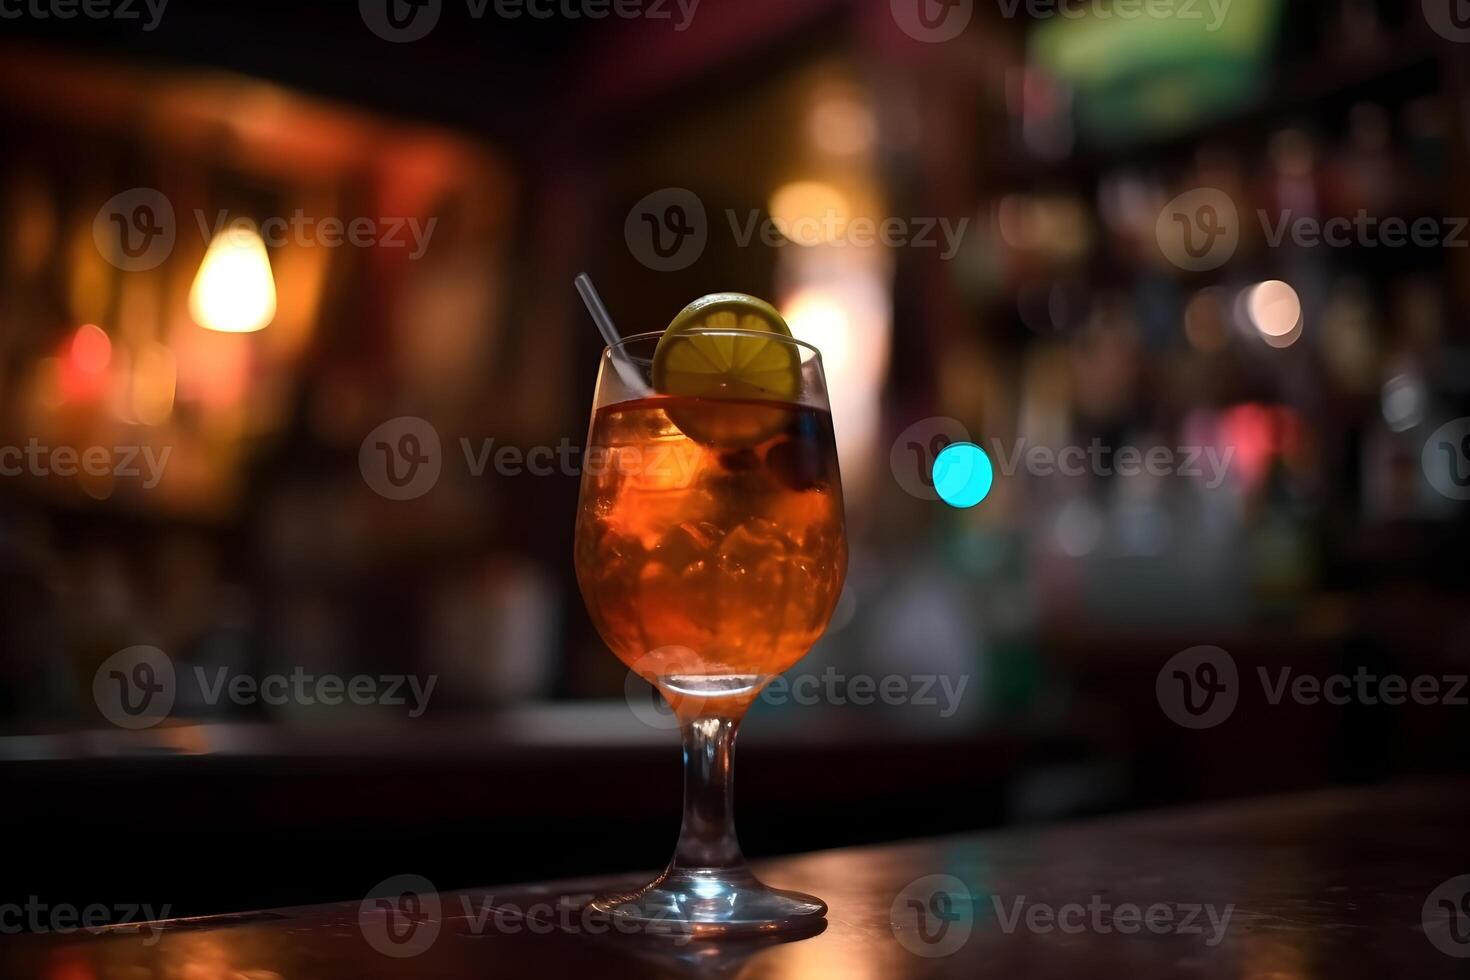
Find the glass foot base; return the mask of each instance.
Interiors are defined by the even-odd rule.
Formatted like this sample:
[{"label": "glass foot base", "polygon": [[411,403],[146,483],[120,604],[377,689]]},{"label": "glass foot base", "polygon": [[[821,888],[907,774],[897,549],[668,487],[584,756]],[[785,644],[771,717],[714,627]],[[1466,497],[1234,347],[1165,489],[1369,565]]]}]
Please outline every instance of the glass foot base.
[{"label": "glass foot base", "polygon": [[623,926],[620,931],[700,938],[762,934],[820,928],[828,906],[818,898],[797,892],[773,889],[763,884],[749,870],[707,869],[667,871],[651,883],[633,891],[599,897],[590,906]]}]

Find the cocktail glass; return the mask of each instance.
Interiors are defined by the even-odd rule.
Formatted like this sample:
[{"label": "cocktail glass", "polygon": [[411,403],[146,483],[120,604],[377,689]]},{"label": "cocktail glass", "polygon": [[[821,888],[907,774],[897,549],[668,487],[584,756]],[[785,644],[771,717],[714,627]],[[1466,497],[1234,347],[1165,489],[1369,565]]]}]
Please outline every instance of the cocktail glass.
[{"label": "cocktail glass", "polygon": [[652,393],[652,363],[660,333],[633,336],[603,351],[581,486],[575,541],[576,574],[592,620],[614,653],[662,694],[682,728],[685,768],[683,823],[673,858],[662,875],[639,889],[594,900],[593,908],[614,918],[700,937],[767,932],[810,926],[827,908],[814,896],[769,888],[750,871],[737,841],[732,819],[733,751],[739,723],[762,688],[802,657],[825,629],[842,588],[847,558],[842,494],[826,388],[819,351],[790,337],[736,330],[691,330],[717,344],[763,343],[789,345],[795,393],[778,401],[725,390],[698,397]]}]

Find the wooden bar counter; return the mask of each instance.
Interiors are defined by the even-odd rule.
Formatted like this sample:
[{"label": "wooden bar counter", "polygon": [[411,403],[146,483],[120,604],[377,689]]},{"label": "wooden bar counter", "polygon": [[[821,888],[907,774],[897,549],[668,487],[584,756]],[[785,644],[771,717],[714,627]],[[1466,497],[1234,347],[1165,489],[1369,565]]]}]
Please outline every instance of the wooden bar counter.
[{"label": "wooden bar counter", "polygon": [[[1442,780],[1275,797],[1043,827],[817,853],[762,863],[757,868],[768,883],[821,895],[831,906],[826,926],[814,935],[711,944],[681,935],[625,935],[581,908],[588,893],[636,879],[586,880],[438,894],[409,876],[389,884],[390,900],[362,897],[334,904],[111,929],[102,933],[46,931],[0,939],[0,976],[57,980],[363,980],[369,978],[603,977],[902,978],[1322,978],[1464,977],[1470,968],[1470,849],[1470,780]],[[201,856],[229,874],[229,842],[221,840],[218,854]]]}]

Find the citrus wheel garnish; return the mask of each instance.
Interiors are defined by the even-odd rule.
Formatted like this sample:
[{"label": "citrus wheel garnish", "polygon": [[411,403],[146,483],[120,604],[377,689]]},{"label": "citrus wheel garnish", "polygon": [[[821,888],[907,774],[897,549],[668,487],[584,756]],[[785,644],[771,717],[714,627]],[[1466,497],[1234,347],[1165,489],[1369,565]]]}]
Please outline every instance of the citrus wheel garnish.
[{"label": "citrus wheel garnish", "polygon": [[[765,301],[743,293],[709,294],[689,304],[676,316],[658,342],[653,359],[652,378],[657,393],[686,398],[781,402],[787,405],[797,400],[802,382],[799,349],[788,341],[791,331],[777,310]],[[773,435],[786,415],[754,405],[739,412],[693,413],[671,408],[670,417],[687,436],[705,444],[725,447],[754,445]]]}]

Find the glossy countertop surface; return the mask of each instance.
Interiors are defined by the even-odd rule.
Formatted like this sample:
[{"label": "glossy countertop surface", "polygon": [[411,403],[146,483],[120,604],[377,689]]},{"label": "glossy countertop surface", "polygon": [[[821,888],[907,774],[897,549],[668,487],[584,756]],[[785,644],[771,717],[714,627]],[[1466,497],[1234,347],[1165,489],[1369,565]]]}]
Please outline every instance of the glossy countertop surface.
[{"label": "glossy countertop surface", "polygon": [[[409,875],[384,886],[391,899],[361,896],[339,904],[121,927],[103,932],[66,931],[42,909],[43,933],[0,938],[0,975],[68,980],[327,980],[333,978],[631,977],[862,978],[970,978],[1179,977],[1224,978],[1462,977],[1470,970],[1470,780],[1444,780],[1251,800],[1028,829],[825,852],[761,862],[757,869],[770,884],[821,895],[831,906],[825,927],[816,935],[709,944],[677,934],[623,935],[581,908],[587,894],[639,878],[574,881],[439,894]],[[223,843],[216,859],[228,874],[228,847]]]}]

